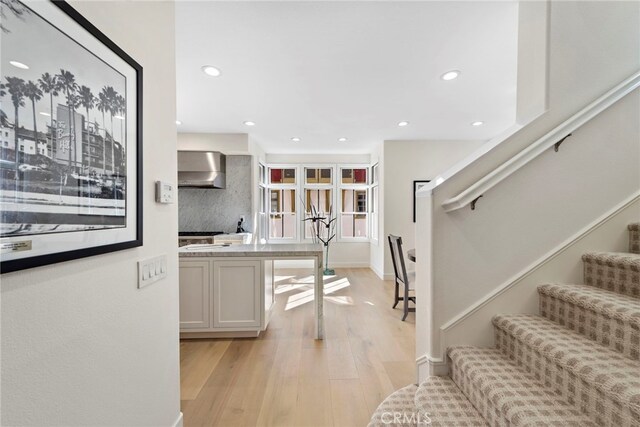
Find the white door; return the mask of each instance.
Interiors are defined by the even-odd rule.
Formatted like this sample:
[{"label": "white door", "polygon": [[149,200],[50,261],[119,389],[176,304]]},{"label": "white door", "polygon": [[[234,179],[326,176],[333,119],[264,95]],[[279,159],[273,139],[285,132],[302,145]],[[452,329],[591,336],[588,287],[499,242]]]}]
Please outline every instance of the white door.
[{"label": "white door", "polygon": [[213,280],[213,328],[256,328],[261,326],[262,299],[261,284],[261,261],[227,261],[214,261],[213,266],[214,275]]},{"label": "white door", "polygon": [[179,266],[179,296],[180,318],[180,329],[206,329],[211,327],[211,306],[210,289],[211,285],[210,266],[210,261],[181,260]]}]

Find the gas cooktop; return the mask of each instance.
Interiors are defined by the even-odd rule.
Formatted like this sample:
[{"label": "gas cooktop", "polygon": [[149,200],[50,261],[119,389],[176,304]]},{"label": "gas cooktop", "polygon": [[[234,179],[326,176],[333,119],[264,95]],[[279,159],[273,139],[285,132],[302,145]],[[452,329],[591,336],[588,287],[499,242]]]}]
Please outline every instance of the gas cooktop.
[{"label": "gas cooktop", "polygon": [[224,232],[220,231],[184,231],[178,233],[179,237],[190,236],[214,236],[222,234],[224,234]]}]

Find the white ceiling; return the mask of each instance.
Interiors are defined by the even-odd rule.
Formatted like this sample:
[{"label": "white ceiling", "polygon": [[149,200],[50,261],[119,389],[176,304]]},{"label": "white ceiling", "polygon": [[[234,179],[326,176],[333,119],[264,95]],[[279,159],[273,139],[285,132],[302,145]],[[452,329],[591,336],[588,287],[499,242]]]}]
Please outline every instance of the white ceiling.
[{"label": "white ceiling", "polygon": [[[482,140],[491,138],[515,122],[518,2],[290,2],[215,2],[181,1],[176,4],[177,108],[180,132],[201,132],[250,133],[268,153],[350,153],[368,152],[383,140],[408,139]],[[202,65],[214,65],[223,72],[219,78],[208,77],[201,70]],[[458,79],[446,82],[439,77],[451,68],[463,71]],[[473,127],[470,122],[484,120],[485,126]],[[399,128],[396,123],[409,120],[409,126]],[[257,125],[249,128],[242,123],[248,119]],[[337,142],[339,137],[348,137],[348,142]],[[302,142],[292,142],[291,137],[300,137]]]}]

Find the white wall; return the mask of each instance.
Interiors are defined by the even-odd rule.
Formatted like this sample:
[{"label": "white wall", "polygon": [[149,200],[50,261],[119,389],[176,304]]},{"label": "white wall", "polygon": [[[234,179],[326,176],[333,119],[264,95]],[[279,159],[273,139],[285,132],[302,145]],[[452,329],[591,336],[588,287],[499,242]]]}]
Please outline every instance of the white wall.
[{"label": "white wall", "polygon": [[321,164],[323,163],[332,164],[343,163],[368,164],[371,158],[370,154],[288,154],[266,153],[266,161],[269,163],[299,163],[297,164],[306,163],[313,164],[317,163]]},{"label": "white wall", "polygon": [[[178,270],[176,239],[177,227],[177,205],[159,205],[154,202],[154,180],[176,181],[175,76],[174,41],[174,6],[172,2],[90,2],[72,1],[72,5],[144,67],[144,247],[3,275],[1,290],[1,357],[1,425],[74,426],[100,425],[139,426],[171,426],[179,417]],[[166,253],[168,260],[168,277],[144,289],[137,289],[137,260]]]},{"label": "white wall", "polygon": [[[432,294],[434,304],[429,308],[434,324],[430,328],[425,321],[417,324],[417,351],[436,359],[442,357],[439,327],[464,312],[476,302],[638,190],[640,186],[640,97],[637,90],[576,131],[556,153],[550,150],[486,193],[473,212],[469,208],[449,213],[443,211],[441,203],[459,193],[559,124],[597,97],[640,69],[640,2],[573,2],[553,1],[550,6],[549,32],[548,111],[468,167],[435,188],[433,196],[433,290],[426,288],[427,279],[418,271],[418,296]],[[427,243],[420,241],[418,250],[428,251]]]},{"label": "white wall", "polygon": [[249,154],[249,138],[248,134],[234,133],[178,133],[177,144],[178,150],[193,151],[219,151],[228,155],[239,154]]},{"label": "white wall", "polygon": [[[415,247],[415,225],[413,221],[413,180],[432,180],[435,176],[455,163],[482,145],[482,141],[414,141],[385,141],[381,149],[382,156],[378,158],[381,181],[380,199],[384,206],[381,211],[379,235],[380,239],[377,245],[372,245],[372,254],[371,259],[372,269],[379,275],[383,275],[388,279],[393,277],[393,268],[386,238],[387,234],[394,234],[402,237],[405,251]],[[407,262],[407,267],[413,270],[413,263]]]}]

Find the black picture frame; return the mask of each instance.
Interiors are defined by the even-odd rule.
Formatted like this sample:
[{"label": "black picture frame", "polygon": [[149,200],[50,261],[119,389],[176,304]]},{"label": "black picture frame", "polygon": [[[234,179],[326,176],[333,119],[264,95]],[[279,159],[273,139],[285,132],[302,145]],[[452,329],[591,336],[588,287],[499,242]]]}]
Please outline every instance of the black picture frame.
[{"label": "black picture frame", "polygon": [[431,182],[431,180],[414,180],[413,183],[413,207],[412,212],[413,210],[413,223],[417,222],[416,221],[416,194],[417,190],[421,187],[420,184],[425,184]]},{"label": "black picture frame", "polygon": [[[106,131],[107,125],[103,122],[104,136],[101,149],[105,156],[108,151],[107,146],[111,146],[111,175],[112,201],[123,203],[124,212],[117,215],[122,225],[108,226],[84,225],[85,230],[32,232],[16,236],[9,233],[0,235],[0,273],[3,274],[142,246],[143,242],[143,67],[71,6],[63,0],[53,0],[45,4],[15,3],[25,7],[60,33],[61,38],[67,37],[86,50],[92,62],[103,63],[123,76],[126,88],[123,92],[121,108],[124,125],[120,125],[120,143],[116,140],[112,116],[111,135]],[[76,182],[89,187],[90,168],[85,172],[82,150],[79,172],[72,176],[81,176]],[[87,157],[93,157],[92,147],[93,141],[89,135],[90,117],[86,121],[86,140],[81,140],[81,151],[87,143]],[[15,136],[14,160],[15,176],[19,176],[20,156],[25,157],[18,149],[18,136]],[[58,121],[55,122],[56,137],[52,119],[48,136],[53,147],[59,128]],[[69,119],[69,146],[78,143]],[[41,142],[40,132],[35,129],[32,134],[36,149]],[[108,180],[94,179],[104,188]],[[106,160],[102,164],[104,178],[108,167]],[[2,226],[5,222],[4,207],[0,207],[2,215]],[[69,163],[70,167],[73,148],[69,148]],[[69,117],[76,113],[75,109],[69,108]],[[115,146],[120,150],[118,158],[114,153]],[[91,191],[81,194],[91,199]],[[94,224],[77,220],[76,224]],[[37,243],[41,249],[32,246],[32,241]],[[83,238],[77,233],[86,233],[87,238]],[[70,34],[80,34],[79,38],[73,38]],[[78,212],[77,217],[90,216]],[[34,111],[33,126],[37,125]],[[88,46],[99,47],[92,51]],[[16,133],[22,130],[15,125]],[[16,183],[15,198],[18,193]],[[14,250],[19,246],[24,250]],[[9,60],[3,57],[2,63]],[[2,81],[6,80],[3,72]]]}]

